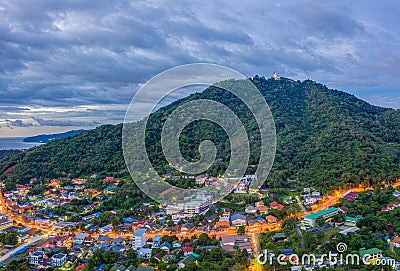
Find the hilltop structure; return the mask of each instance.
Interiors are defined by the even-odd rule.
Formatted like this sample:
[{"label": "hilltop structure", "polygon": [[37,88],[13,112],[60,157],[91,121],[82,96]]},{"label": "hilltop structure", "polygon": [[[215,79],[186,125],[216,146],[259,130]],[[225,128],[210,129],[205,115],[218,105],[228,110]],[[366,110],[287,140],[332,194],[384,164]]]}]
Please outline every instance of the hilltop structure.
[{"label": "hilltop structure", "polygon": [[276,72],[274,71],[273,75],[273,79],[276,80],[280,80],[280,78],[278,77]]}]

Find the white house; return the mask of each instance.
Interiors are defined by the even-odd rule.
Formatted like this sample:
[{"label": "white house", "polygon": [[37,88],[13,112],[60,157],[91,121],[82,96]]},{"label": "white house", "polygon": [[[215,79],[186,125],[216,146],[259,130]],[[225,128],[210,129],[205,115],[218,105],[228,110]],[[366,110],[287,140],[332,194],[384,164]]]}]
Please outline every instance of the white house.
[{"label": "white house", "polygon": [[30,255],[29,260],[29,264],[34,265],[42,265],[43,263],[44,252],[42,251],[38,251],[34,252],[34,253]]},{"label": "white house", "polygon": [[398,237],[397,237],[393,239],[392,242],[394,246],[395,247],[400,248],[400,238]]},{"label": "white house", "polygon": [[152,256],[152,249],[148,248],[139,248],[137,252],[137,254],[139,258],[150,259]]},{"label": "white house", "polygon": [[52,266],[56,266],[60,267],[66,264],[67,260],[67,254],[58,253],[60,254],[56,254],[52,256],[51,261]]},{"label": "white house", "polygon": [[74,239],[74,243],[75,245],[79,245],[83,244],[84,240],[87,235],[87,234],[84,233],[80,233],[76,235]]}]

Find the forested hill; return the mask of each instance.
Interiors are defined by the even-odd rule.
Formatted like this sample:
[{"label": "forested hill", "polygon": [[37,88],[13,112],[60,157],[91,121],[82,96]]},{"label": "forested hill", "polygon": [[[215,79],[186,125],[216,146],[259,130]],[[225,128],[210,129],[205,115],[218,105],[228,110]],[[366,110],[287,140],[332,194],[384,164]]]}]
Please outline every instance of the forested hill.
[{"label": "forested hill", "polygon": [[1,165],[1,161],[8,159],[13,156],[21,152],[20,150],[0,150],[0,163]]},{"label": "forested hill", "polygon": [[[348,183],[372,182],[388,178],[395,178],[400,172],[400,111],[373,106],[347,93],[329,89],[323,85],[308,80],[301,82],[283,78],[276,80],[256,76],[252,80],[262,92],[272,111],[277,129],[277,152],[274,166],[265,187],[280,187],[284,188],[314,185],[324,189]],[[33,177],[46,179],[65,176],[69,173],[73,176],[88,176],[96,172],[103,174],[113,174],[119,176],[127,174],[121,149],[121,125],[105,125],[92,130],[83,132],[73,137],[64,138],[29,150],[15,156],[0,165],[3,178],[11,174],[9,183],[26,182]],[[149,119],[146,141],[150,158],[160,172],[171,171],[163,157],[159,137],[165,117],[176,107],[185,101],[197,99],[213,99],[230,107],[240,118],[248,132],[252,151],[250,164],[257,164],[259,145],[259,134],[253,117],[246,107],[234,96],[222,90],[211,87],[201,93],[197,93],[164,107],[152,115]],[[216,144],[219,152],[217,161],[208,173],[213,175],[222,171],[229,162],[229,142],[223,130],[218,126],[206,121],[199,121],[188,126],[181,137],[181,151],[187,159],[198,159],[198,143],[205,139],[210,139]]]}]

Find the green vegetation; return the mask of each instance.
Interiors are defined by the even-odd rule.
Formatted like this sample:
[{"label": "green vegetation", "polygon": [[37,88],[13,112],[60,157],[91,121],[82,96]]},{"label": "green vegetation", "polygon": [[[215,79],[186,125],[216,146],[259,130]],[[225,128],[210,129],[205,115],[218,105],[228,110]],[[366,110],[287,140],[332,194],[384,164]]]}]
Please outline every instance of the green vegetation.
[{"label": "green vegetation", "polygon": [[17,245],[18,243],[18,235],[17,231],[12,231],[8,232],[2,233],[0,235],[0,242],[4,244],[5,245]]},{"label": "green vegetation", "polygon": [[226,252],[220,247],[216,247],[210,251],[203,251],[198,260],[198,265],[192,264],[194,265],[188,265],[184,268],[179,270],[190,271],[188,270],[195,271],[206,271],[213,270],[217,271],[240,270],[246,270],[247,262],[247,255],[246,251]]},{"label": "green vegetation", "polygon": [[107,251],[103,249],[99,249],[94,252],[93,256],[88,259],[88,266],[87,270],[89,271],[94,270],[94,268],[101,264],[115,264],[120,257],[120,255],[118,252],[108,251]]},{"label": "green vegetation", "polygon": [[0,161],[5,160],[21,152],[20,150],[0,150]]},{"label": "green vegetation", "polygon": [[15,270],[22,271],[28,271],[30,270],[28,260],[26,259],[22,259],[23,258],[19,259],[14,259],[9,263],[7,265],[4,270],[5,271],[17,271]]},{"label": "green vegetation", "polygon": [[[274,116],[277,132],[277,151],[274,166],[265,187],[270,188],[297,188],[310,185],[318,187],[324,192],[338,186],[365,183],[371,184],[383,179],[393,179],[398,177],[400,161],[400,111],[373,106],[347,93],[333,90],[309,80],[301,82],[283,78],[278,81],[257,76],[252,79],[262,93],[269,105]],[[6,178],[5,171],[15,166],[11,177],[7,184],[7,188],[11,188],[16,183],[26,183],[33,177],[47,179],[65,176],[69,173],[73,176],[89,176],[96,172],[101,176],[112,174],[117,177],[128,176],[121,150],[121,125],[105,125],[92,130],[83,132],[75,136],[58,140],[18,154],[0,164],[0,171]],[[168,115],[178,106],[187,101],[198,99],[210,99],[223,103],[234,111],[243,123],[249,137],[251,149],[250,165],[257,164],[260,145],[260,136],[253,116],[246,106],[231,94],[215,87],[210,87],[201,93],[197,93],[162,108],[150,116],[147,129],[146,143],[150,159],[159,173],[177,173],[168,164],[162,153],[160,137],[162,125]],[[208,121],[196,121],[187,126],[180,138],[182,155],[189,160],[199,159],[198,145],[204,140],[208,139],[214,142],[218,151],[217,159],[212,168],[205,173],[216,176],[228,166],[230,154],[229,140],[222,128]],[[254,172],[254,168],[249,167],[249,173]]]},{"label": "green vegetation", "polygon": [[400,208],[396,208],[393,210],[386,212],[382,212],[381,209],[391,203],[398,201],[393,195],[393,190],[382,190],[378,187],[374,192],[363,193],[354,201],[342,200],[340,204],[349,208],[348,216],[354,217],[358,215],[364,217],[356,224],[361,228],[369,228],[371,231],[389,235],[389,227],[393,229],[394,232],[400,232],[400,220],[398,219],[400,216]]},{"label": "green vegetation", "polygon": [[[283,248],[293,248],[296,253],[301,257],[304,253],[317,255],[331,251],[337,251],[337,244],[342,243],[346,243],[348,254],[357,254],[363,248],[369,249],[374,248],[382,250],[384,255],[399,260],[400,249],[396,248],[392,252],[387,242],[387,238],[392,238],[394,232],[399,232],[400,226],[398,217],[400,217],[400,207],[387,212],[382,212],[381,208],[398,200],[393,195],[393,189],[384,189],[382,185],[377,185],[374,191],[369,191],[365,193],[360,193],[359,197],[353,201],[342,199],[336,206],[346,206],[349,210],[347,214],[341,213],[327,220],[331,222],[343,222],[346,216],[350,216],[355,217],[359,216],[363,217],[356,223],[360,229],[356,232],[351,232],[346,235],[340,234],[341,229],[337,227],[313,231],[301,231],[303,242],[302,246],[300,238],[295,226],[300,222],[295,218],[284,219],[282,232],[279,233],[273,232],[262,233],[259,238],[261,247],[277,255]],[[285,234],[285,238],[274,239],[275,234],[281,234]],[[321,220],[320,225],[326,223],[326,221]],[[347,270],[343,265],[343,270]],[[338,266],[338,270],[341,270]]]}]

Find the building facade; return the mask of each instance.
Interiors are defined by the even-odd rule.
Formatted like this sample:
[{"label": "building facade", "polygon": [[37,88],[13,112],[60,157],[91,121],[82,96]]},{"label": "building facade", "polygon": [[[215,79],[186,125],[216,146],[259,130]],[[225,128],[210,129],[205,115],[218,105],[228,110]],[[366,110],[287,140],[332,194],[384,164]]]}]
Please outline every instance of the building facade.
[{"label": "building facade", "polygon": [[133,235],[132,246],[133,249],[137,250],[145,245],[147,240],[146,235],[146,229],[144,228],[138,228]]}]

